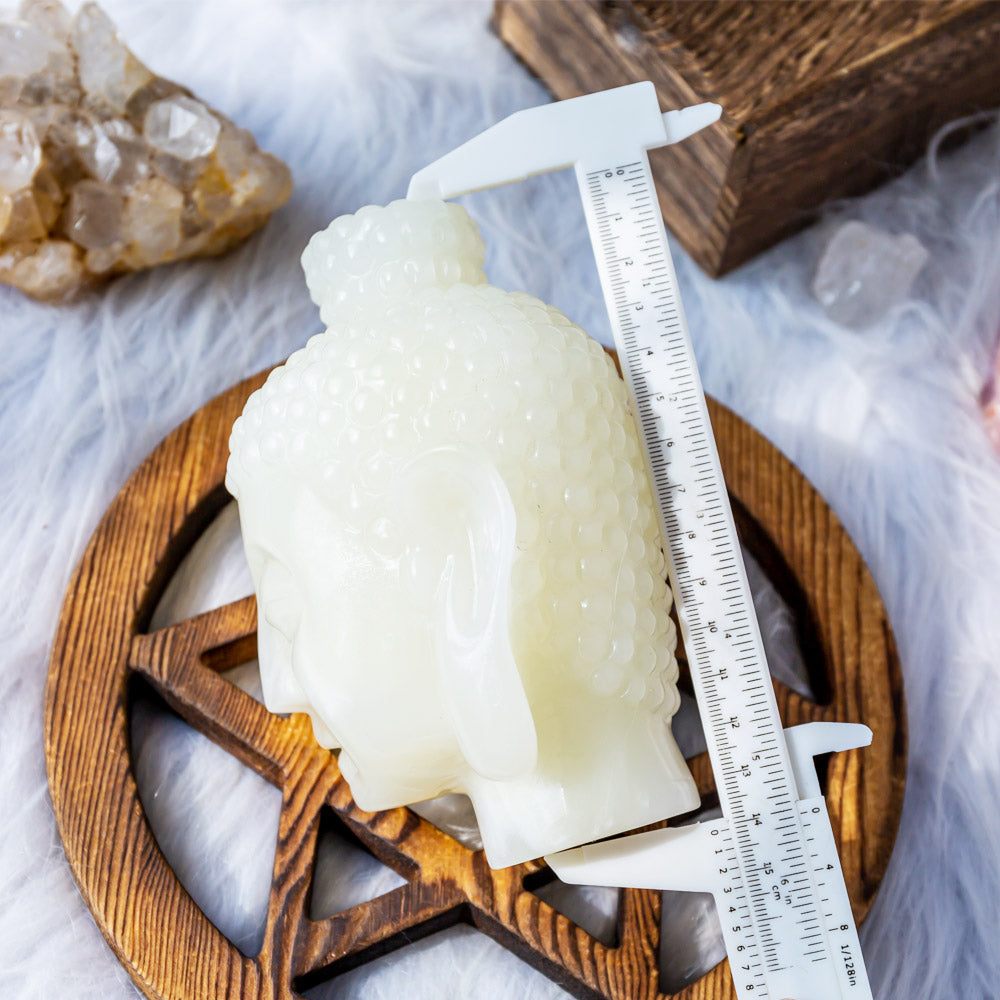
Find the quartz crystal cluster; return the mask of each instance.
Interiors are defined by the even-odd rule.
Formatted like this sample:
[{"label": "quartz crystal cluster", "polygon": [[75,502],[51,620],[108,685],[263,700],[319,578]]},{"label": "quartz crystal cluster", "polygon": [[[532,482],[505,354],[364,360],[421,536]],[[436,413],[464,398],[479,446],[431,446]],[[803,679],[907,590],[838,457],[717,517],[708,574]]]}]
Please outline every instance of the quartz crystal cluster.
[{"label": "quartz crystal cluster", "polygon": [[185,257],[219,254],[258,228],[291,193],[290,173],[283,163],[258,148],[253,137],[177,84],[155,75],[126,48],[106,14],[94,3],[86,3],[73,18],[57,0],[24,0],[15,17],[0,21],[0,280],[48,302],[67,299],[81,288],[110,276]]}]

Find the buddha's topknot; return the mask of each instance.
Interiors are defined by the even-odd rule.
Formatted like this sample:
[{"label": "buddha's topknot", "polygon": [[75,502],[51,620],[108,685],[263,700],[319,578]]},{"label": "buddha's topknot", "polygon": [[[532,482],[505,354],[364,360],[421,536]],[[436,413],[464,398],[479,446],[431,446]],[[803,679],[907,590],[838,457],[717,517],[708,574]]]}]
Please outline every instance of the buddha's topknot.
[{"label": "buddha's topknot", "polygon": [[426,287],[445,288],[456,283],[479,284],[486,281],[482,268],[485,260],[485,247],[476,224],[461,206],[449,202],[397,200],[384,207],[369,205],[354,214],[339,217],[325,230],[313,235],[301,258],[311,298],[319,307],[324,324],[331,325],[352,311],[356,304],[374,299],[396,301]]}]

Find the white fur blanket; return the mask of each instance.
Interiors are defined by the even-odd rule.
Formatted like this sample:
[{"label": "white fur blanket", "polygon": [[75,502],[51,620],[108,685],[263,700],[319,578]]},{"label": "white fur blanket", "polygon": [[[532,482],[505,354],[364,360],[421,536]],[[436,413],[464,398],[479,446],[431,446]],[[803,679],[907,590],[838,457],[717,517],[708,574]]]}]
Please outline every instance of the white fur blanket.
[{"label": "white fur blanket", "polygon": [[[309,235],[339,214],[402,196],[411,172],[518,107],[541,103],[547,96],[489,31],[487,3],[342,4],[272,0],[107,0],[106,7],[140,57],[216,105],[292,166],[297,188],[289,204],[248,244],[221,260],[181,264],[128,278],[70,307],[45,307],[0,287],[0,490],[0,594],[3,600],[0,720],[0,996],[11,1000],[129,998],[136,990],[98,933],[75,887],[57,837],[46,789],[42,747],[42,701],[49,644],[68,576],[104,509],[131,471],[164,434],[219,390],[289,353],[320,328],[297,262]],[[863,334],[828,321],[807,291],[825,232],[817,226],[721,281],[708,281],[678,250],[677,267],[707,389],[757,426],[797,462],[833,506],[868,560],[892,617],[905,672],[911,739],[904,814],[891,867],[862,937],[876,995],[917,999],[996,997],[1000,975],[1000,666],[1000,467],[981,426],[976,398],[989,373],[1000,324],[1000,127],[993,121],[958,153],[928,158],[890,187],[827,212],[917,234],[932,256],[909,299]],[[204,907],[236,940],[252,941],[273,851],[273,794],[222,752],[150,707],[134,723],[147,805],[162,844]],[[467,199],[491,249],[487,270],[495,284],[537,293],[606,341],[607,326],[573,179],[561,174]],[[410,997],[558,997],[566,994],[470,928],[457,928],[336,981],[337,995]],[[176,615],[247,588],[229,519],[161,615]],[[330,908],[391,883],[391,878],[331,848]],[[600,921],[607,899],[595,893],[575,903]],[[225,816],[204,806],[222,797],[230,804]],[[710,939],[710,923],[696,906],[692,912]],[[221,578],[204,582],[211,564],[220,565]]]}]

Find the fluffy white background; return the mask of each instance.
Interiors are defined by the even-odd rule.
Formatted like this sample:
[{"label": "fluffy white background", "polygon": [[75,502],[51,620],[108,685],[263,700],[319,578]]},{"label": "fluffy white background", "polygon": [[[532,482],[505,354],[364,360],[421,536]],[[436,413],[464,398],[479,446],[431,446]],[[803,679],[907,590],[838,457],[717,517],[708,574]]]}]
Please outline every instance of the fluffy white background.
[{"label": "fluffy white background", "polygon": [[[488,30],[489,5],[477,3],[330,4],[108,0],[106,7],[142,59],[205,97],[289,163],[297,183],[291,202],[248,245],[219,261],[182,264],[129,278],[68,308],[45,307],[0,287],[0,586],[3,663],[0,678],[0,997],[132,998],[134,989],[98,933],[73,884],[56,834],[45,784],[41,737],[43,688],[49,644],[67,578],[105,507],[135,466],[166,432],[215,393],[293,350],[320,328],[297,262],[310,234],[344,211],[401,196],[412,171],[509,112],[544,101],[547,95]],[[1000,791],[1000,613],[1000,469],[982,430],[976,405],[1000,328],[1000,131],[993,121],[959,153],[929,158],[891,186],[828,212],[915,233],[933,254],[910,299],[863,335],[830,324],[807,294],[824,233],[817,226],[720,282],[709,282],[678,252],[678,269],[706,386],[762,430],[796,461],[834,507],[868,560],[891,614],[904,665],[911,733],[905,812],[889,874],[862,935],[876,995],[917,999],[994,997],[1000,977]],[[136,722],[148,801],[166,849],[191,862],[195,891],[231,934],[249,939],[270,859],[267,832],[274,799],[197,736],[169,737],[170,721],[151,711]],[[468,200],[492,249],[488,269],[494,283],[538,293],[605,340],[607,328],[572,177],[559,175]],[[342,995],[411,997],[555,997],[563,992],[469,929],[339,981]],[[262,834],[245,836],[225,858],[232,828],[247,829],[245,809],[256,810]],[[197,803],[229,796],[229,813],[197,812]],[[223,559],[229,586],[240,586],[239,557]],[[215,867],[207,872],[192,861],[191,837]]]}]

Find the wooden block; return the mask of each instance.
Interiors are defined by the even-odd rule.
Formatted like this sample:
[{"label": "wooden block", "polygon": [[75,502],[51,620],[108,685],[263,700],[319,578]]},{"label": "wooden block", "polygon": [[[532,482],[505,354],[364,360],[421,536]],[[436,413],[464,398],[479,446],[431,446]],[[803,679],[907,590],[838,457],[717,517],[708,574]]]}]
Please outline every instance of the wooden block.
[{"label": "wooden block", "polygon": [[808,223],[822,202],[867,191],[920,156],[934,132],[951,119],[1000,105],[1000,4],[991,0],[875,0],[863,3],[828,0],[672,2],[649,0],[497,0],[493,21],[498,34],[559,99],[648,79],[654,81],[664,110],[708,100],[723,105],[721,122],[684,142],[652,153],[651,160],[667,225],[707,274],[719,276]]}]

